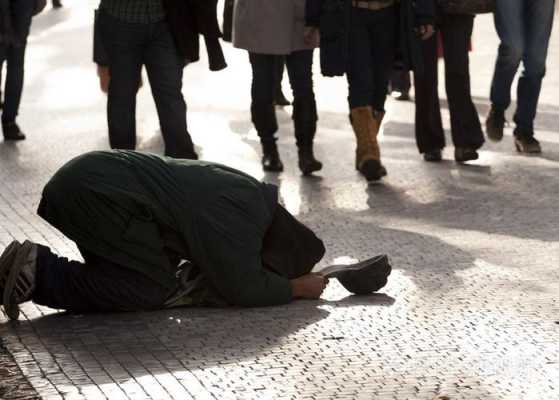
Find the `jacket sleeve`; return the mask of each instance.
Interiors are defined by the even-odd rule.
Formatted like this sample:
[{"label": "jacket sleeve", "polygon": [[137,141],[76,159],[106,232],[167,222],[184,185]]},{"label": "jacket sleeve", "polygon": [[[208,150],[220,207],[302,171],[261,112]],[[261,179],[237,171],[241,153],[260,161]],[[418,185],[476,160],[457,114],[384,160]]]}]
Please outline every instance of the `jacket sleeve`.
[{"label": "jacket sleeve", "polygon": [[418,26],[430,24],[435,24],[436,8],[435,0],[415,0],[415,25]]},{"label": "jacket sleeve", "polygon": [[322,0],[306,0],[306,13],[305,18],[306,22],[306,26],[319,27],[320,25],[320,17],[322,4]]},{"label": "jacket sleeve", "polygon": [[235,195],[222,198],[197,215],[188,242],[192,262],[197,265],[205,276],[221,296],[230,304],[240,306],[269,306],[289,303],[292,299],[291,285],[288,279],[264,268],[261,255],[263,238],[267,227],[271,221],[271,216],[263,199],[253,198],[249,201],[243,202],[233,199]]}]

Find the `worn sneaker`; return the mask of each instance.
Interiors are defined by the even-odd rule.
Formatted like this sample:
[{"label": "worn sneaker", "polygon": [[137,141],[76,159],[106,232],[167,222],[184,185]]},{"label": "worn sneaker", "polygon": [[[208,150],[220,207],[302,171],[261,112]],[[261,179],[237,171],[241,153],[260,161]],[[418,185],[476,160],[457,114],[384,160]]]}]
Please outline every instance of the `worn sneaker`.
[{"label": "worn sneaker", "polygon": [[486,132],[489,139],[495,142],[498,142],[502,140],[504,127],[506,123],[505,114],[504,110],[499,110],[493,106],[492,106],[488,114],[486,121]]},{"label": "worn sneaker", "polygon": [[532,136],[515,136],[514,140],[517,151],[521,153],[534,154],[538,154],[542,152],[540,142]]},{"label": "worn sneaker", "polygon": [[13,320],[17,320],[19,316],[19,304],[23,303],[31,299],[35,286],[36,265],[38,245],[29,241],[25,241],[22,245],[16,240],[9,245],[0,258],[0,289],[4,310],[9,318]]}]

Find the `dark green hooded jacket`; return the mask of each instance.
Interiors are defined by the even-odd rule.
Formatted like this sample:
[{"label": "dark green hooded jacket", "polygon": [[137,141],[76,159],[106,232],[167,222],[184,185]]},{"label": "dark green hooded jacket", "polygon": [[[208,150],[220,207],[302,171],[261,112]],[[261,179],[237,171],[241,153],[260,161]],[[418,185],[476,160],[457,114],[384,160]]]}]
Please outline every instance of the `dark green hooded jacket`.
[{"label": "dark green hooded jacket", "polygon": [[70,161],[60,169],[46,185],[38,212],[43,218],[83,248],[122,266],[141,272],[171,290],[176,286],[177,265],[168,254],[192,261],[201,271],[213,287],[229,304],[245,306],[261,306],[289,303],[292,298],[289,280],[262,267],[261,254],[263,238],[271,222],[277,203],[277,188],[264,184],[241,172],[222,165],[198,161],[172,159],[129,151],[101,151],[84,154]]}]

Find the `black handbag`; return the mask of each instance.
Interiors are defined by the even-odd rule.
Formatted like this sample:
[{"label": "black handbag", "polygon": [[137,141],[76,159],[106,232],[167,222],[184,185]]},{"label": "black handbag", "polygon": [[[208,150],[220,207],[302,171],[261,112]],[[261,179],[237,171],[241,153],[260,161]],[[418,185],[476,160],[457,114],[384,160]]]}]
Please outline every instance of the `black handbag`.
[{"label": "black handbag", "polygon": [[34,16],[42,12],[45,8],[47,3],[46,0],[36,0],[36,3],[33,15]]},{"label": "black handbag", "polygon": [[438,4],[440,8],[444,13],[449,14],[475,15],[478,14],[491,13],[495,11],[496,4],[496,0],[438,0]]}]

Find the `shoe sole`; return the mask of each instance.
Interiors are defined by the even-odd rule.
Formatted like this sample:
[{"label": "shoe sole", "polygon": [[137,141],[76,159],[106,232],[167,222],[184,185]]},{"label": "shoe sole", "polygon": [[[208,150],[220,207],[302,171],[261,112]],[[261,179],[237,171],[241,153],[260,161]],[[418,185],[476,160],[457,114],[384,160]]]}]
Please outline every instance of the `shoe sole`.
[{"label": "shoe sole", "polygon": [[28,263],[36,261],[36,248],[34,243],[27,241],[26,240],[18,249],[4,289],[3,298],[3,303],[5,311],[9,319],[13,320],[17,320],[20,314],[18,300],[13,294],[18,294],[21,298],[27,298],[30,294],[32,290],[31,286],[28,281],[23,281],[19,279],[22,270]]},{"label": "shoe sole", "polygon": [[7,280],[7,276],[6,271],[13,265],[14,259],[21,244],[16,241],[12,241],[4,251],[0,257],[0,286],[3,282],[5,284]]},{"label": "shoe sole", "polygon": [[[0,294],[3,298],[6,291],[9,275],[10,269],[14,264],[18,251],[21,245],[18,241],[13,241],[4,251],[0,257],[0,287],[1,291]],[[5,310],[7,315],[9,311]]]}]

